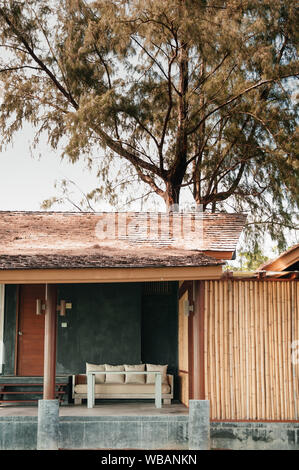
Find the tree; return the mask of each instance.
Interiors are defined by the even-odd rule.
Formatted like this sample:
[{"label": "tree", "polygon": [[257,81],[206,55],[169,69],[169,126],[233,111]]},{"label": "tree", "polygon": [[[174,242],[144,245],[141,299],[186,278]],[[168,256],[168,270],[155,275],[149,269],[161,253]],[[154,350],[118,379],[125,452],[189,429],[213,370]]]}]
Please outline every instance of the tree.
[{"label": "tree", "polygon": [[[92,162],[97,157],[100,184],[94,194],[115,197],[114,187],[138,179],[145,194],[153,193],[163,198],[168,208],[179,202],[183,188],[189,188],[196,203],[201,204],[204,210],[246,210],[253,215],[247,230],[256,233],[267,229],[272,237],[284,242],[282,227],[294,228],[294,213],[298,206],[298,132],[296,128],[298,117],[294,91],[295,81],[298,77],[298,13],[293,0],[240,1],[202,0],[62,0],[24,0],[0,1],[0,45],[6,52],[0,64],[0,78],[3,84],[3,94],[0,112],[0,127],[4,141],[10,141],[26,120],[37,128],[36,142],[45,131],[53,148],[64,142],[64,155],[75,161],[84,156]],[[121,162],[121,170],[110,173],[115,162]]]}]

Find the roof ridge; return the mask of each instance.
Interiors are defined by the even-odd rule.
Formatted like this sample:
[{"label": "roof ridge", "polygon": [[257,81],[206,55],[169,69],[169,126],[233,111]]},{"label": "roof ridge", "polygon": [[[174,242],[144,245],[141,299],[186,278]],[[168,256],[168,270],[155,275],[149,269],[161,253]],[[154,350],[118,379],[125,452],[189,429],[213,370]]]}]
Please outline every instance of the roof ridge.
[{"label": "roof ridge", "polygon": [[236,216],[241,215],[246,216],[249,214],[245,212],[226,212],[222,211],[217,212],[213,212],[203,211],[205,212],[197,211],[186,211],[184,210],[176,212],[158,211],[30,211],[32,210],[25,211],[19,210],[15,211],[9,210],[0,210],[0,215],[7,214],[16,215],[20,215],[24,214],[31,215],[35,214],[40,215],[51,215],[55,214],[70,215],[77,215],[81,216],[86,215],[114,214],[163,214],[167,215],[172,214],[176,215],[193,214],[203,214],[209,216],[225,215],[228,216]]}]

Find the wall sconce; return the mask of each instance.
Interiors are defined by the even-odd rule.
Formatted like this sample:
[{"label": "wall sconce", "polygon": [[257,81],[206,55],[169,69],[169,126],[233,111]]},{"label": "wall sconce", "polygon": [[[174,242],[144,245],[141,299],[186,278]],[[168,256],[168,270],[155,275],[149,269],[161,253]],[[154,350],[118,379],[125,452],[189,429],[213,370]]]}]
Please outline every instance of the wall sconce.
[{"label": "wall sconce", "polygon": [[59,311],[61,317],[66,315],[66,310],[71,309],[72,309],[72,303],[68,302],[64,301],[66,300],[61,300],[59,305],[57,307],[57,311]]},{"label": "wall sconce", "polygon": [[58,310],[60,314],[60,316],[65,316],[66,314],[66,302],[65,300],[61,300],[60,303],[59,307],[58,305]]},{"label": "wall sconce", "polygon": [[184,316],[189,316],[190,312],[193,312],[193,305],[190,305],[188,300],[184,300],[183,304],[183,308]]},{"label": "wall sconce", "polygon": [[36,299],[36,315],[42,315],[44,313],[45,309],[45,304],[43,304],[41,299]]},{"label": "wall sconce", "polygon": [[[59,311],[61,317],[66,315],[66,310],[72,308],[72,303],[68,303],[64,300],[61,300],[59,305],[57,307],[57,311]],[[46,305],[42,303],[42,300],[40,299],[36,299],[36,315],[41,315],[45,313]]]}]

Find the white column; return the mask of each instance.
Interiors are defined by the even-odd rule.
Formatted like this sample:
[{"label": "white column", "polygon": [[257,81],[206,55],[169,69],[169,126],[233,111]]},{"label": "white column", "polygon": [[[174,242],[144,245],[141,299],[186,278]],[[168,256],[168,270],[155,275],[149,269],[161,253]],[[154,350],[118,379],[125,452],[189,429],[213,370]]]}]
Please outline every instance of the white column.
[{"label": "white column", "polygon": [[95,374],[91,373],[88,373],[87,376],[87,407],[89,408],[93,408],[95,405]]},{"label": "white column", "polygon": [[4,284],[0,284],[0,375],[3,371],[4,359],[4,308],[5,287],[5,285]]},{"label": "white column", "polygon": [[155,404],[156,408],[161,408],[162,406],[162,376],[160,372],[155,374]]}]

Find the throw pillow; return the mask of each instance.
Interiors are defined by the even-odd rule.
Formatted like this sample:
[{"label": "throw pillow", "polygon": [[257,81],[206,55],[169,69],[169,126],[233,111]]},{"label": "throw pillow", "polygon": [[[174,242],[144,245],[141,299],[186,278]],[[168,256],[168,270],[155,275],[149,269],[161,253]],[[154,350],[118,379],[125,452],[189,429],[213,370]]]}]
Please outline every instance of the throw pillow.
[{"label": "throw pillow", "polygon": [[[86,375],[88,371],[99,371],[104,372],[105,370],[105,365],[101,364],[96,364],[86,363]],[[105,381],[105,374],[96,374],[95,377],[95,383],[97,384],[106,382]]]},{"label": "throw pillow", "polygon": [[[143,374],[131,374],[131,373],[126,375],[126,383],[144,384],[145,382],[145,375]],[[145,364],[140,364],[136,365],[125,365],[125,371],[133,372],[135,371],[140,372],[145,371]]]},{"label": "throw pillow", "polygon": [[[162,384],[168,384],[167,373],[167,369],[168,365],[160,365],[150,364],[146,364],[146,370],[150,372],[161,372],[162,378]],[[154,384],[155,382],[155,375],[154,373],[152,374],[147,374],[146,377],[147,378],[146,381],[147,384]]]},{"label": "throw pillow", "polygon": [[[106,383],[123,383],[125,382],[125,378],[124,374],[111,374],[107,373],[106,376]],[[116,366],[105,364],[105,368],[106,372],[120,372],[125,370],[124,367],[124,365],[116,365]]]}]

